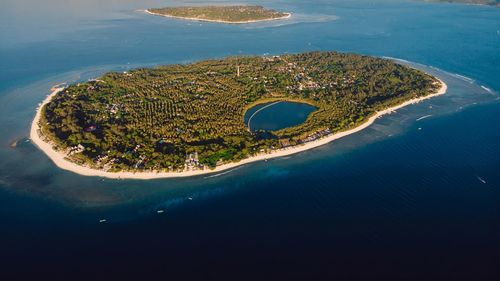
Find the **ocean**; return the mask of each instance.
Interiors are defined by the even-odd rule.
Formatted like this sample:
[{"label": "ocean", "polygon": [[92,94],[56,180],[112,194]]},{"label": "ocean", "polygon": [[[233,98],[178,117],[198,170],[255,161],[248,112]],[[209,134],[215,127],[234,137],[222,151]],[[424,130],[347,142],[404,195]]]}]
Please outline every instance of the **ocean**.
[{"label": "ocean", "polygon": [[[0,5],[0,220],[0,279],[378,279],[500,279],[500,114],[500,9],[495,7],[388,0],[252,1],[248,2],[294,13],[290,20],[238,25],[182,21],[146,15],[141,9],[179,4],[178,1],[124,0],[56,1],[1,0]],[[151,180],[113,180],[81,176],[59,169],[28,140],[29,128],[37,106],[57,83],[85,81],[106,72],[237,55],[255,55],[293,53],[316,50],[340,51],[390,58],[426,71],[444,80],[449,86],[447,94],[399,110],[378,120],[367,129],[324,146],[294,155],[250,164],[216,174],[190,178]],[[15,149],[9,146],[13,140],[19,140]]]}]

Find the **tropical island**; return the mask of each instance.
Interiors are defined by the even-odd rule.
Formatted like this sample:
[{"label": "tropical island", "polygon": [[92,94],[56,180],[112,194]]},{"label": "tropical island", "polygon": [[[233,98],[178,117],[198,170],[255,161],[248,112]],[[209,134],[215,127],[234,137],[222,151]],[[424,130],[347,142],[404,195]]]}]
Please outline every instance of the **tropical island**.
[{"label": "tropical island", "polygon": [[290,17],[292,13],[287,13],[265,8],[261,6],[243,5],[238,5],[236,6],[186,6],[176,7],[154,8],[144,10],[149,14],[168,17],[191,20],[215,22],[223,23],[240,24],[272,20],[285,19]]},{"label": "tropical island", "polygon": [[431,2],[450,3],[460,3],[465,4],[484,5],[495,6],[500,7],[500,0],[426,0],[424,1]]},{"label": "tropical island", "polygon": [[[40,105],[32,125],[31,138],[58,166],[81,174],[118,178],[154,178],[198,175],[226,169],[250,162],[287,155],[315,147],[366,128],[378,117],[410,104],[445,93],[446,85],[440,80],[421,71],[404,66],[387,59],[333,52],[311,52],[276,56],[247,56],[201,61],[185,65],[171,65],[137,69],[126,72],[109,72],[99,78],[57,89]],[[317,108],[302,124],[274,131],[250,131],[244,121],[245,112],[253,106],[277,101],[289,101],[309,104]]]}]

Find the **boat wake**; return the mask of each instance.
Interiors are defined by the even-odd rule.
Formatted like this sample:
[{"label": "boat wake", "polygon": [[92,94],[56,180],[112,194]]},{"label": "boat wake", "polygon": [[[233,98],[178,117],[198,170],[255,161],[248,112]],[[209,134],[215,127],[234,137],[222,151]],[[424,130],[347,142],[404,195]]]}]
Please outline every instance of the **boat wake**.
[{"label": "boat wake", "polygon": [[483,85],[481,85],[481,88],[490,93],[493,94],[495,93],[493,90]]},{"label": "boat wake", "polygon": [[427,115],[423,116],[419,118],[416,119],[416,121],[419,121],[430,117],[433,115]]},{"label": "boat wake", "polygon": [[486,184],[486,181],[482,178],[478,176],[476,176],[478,180],[484,184]]},{"label": "boat wake", "polygon": [[463,80],[464,81],[471,83],[471,84],[475,82],[475,80],[471,78],[458,74],[454,73],[451,73],[451,75]]},{"label": "boat wake", "polygon": [[229,170],[224,172],[212,175],[204,177],[204,179],[212,178],[221,176],[229,173],[239,169],[242,166],[238,167],[234,169]]}]

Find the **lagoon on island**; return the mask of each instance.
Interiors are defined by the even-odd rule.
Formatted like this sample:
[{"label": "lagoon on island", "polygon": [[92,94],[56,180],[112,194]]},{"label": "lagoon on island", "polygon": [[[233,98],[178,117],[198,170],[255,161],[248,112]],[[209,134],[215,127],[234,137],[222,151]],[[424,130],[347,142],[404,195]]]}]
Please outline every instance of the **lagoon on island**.
[{"label": "lagoon on island", "polygon": [[[290,19],[236,25],[169,19],[144,13],[144,8],[180,5],[178,0],[136,0],[34,1],[2,0],[0,6],[0,167],[1,266],[0,279],[13,280],[95,279],[120,280],[280,279],[284,280],[339,279],[422,280],[499,280],[498,261],[500,197],[500,69],[500,8],[483,5],[438,4],[410,0],[260,1],[268,8],[294,13]],[[402,108],[375,120],[368,128],[319,147],[291,155],[249,163],[222,171],[190,177],[147,180],[111,179],[98,176],[84,176],[59,168],[30,138],[30,129],[36,110],[54,86],[64,82],[69,86],[86,83],[109,72],[122,74],[163,65],[187,65],[196,62],[238,56],[265,56],[332,50],[381,58],[385,57],[443,80],[449,86],[446,94]],[[254,116],[256,126],[274,119],[270,115],[261,123],[258,119],[276,111],[271,107]],[[243,116],[253,105],[235,115],[243,130],[248,132]],[[299,126],[308,121],[296,118]],[[189,6],[207,2],[190,1]]]},{"label": "lagoon on island", "polygon": [[306,120],[310,113],[314,112],[317,108],[311,105],[303,103],[283,101],[277,101],[279,102],[274,102],[257,105],[249,109],[245,114],[245,123],[250,130],[253,131],[261,130],[268,131],[278,130],[298,125]]}]

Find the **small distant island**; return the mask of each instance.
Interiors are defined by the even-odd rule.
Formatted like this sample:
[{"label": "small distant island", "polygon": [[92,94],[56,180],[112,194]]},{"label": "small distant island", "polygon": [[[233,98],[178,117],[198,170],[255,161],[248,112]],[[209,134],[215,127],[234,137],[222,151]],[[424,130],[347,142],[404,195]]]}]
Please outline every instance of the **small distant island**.
[{"label": "small distant island", "polygon": [[[438,79],[423,72],[386,59],[333,52],[311,52],[307,53],[269,56],[230,57],[223,59],[207,60],[185,65],[172,65],[137,69],[126,72],[110,72],[96,79],[55,89],[39,107],[31,128],[31,138],[59,167],[85,175],[119,178],[133,178],[142,179],[199,175],[223,170],[247,163],[291,154],[310,149],[366,128],[378,117],[410,104],[445,93],[447,85]],[[245,112],[256,105],[277,101],[289,101],[309,104],[316,108],[302,124],[275,131],[251,131],[244,122]]]},{"label": "small distant island", "polygon": [[500,7],[500,0],[423,0],[427,2],[432,2],[451,3],[460,3],[465,4],[484,5],[495,6]]},{"label": "small distant island", "polygon": [[290,17],[292,13],[287,13],[265,8],[261,6],[241,5],[235,6],[188,6],[176,7],[152,8],[145,10],[149,14],[161,16],[192,20],[214,22],[235,24],[239,24],[256,22],[274,20],[285,19]]}]

